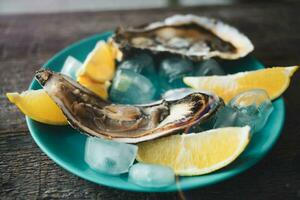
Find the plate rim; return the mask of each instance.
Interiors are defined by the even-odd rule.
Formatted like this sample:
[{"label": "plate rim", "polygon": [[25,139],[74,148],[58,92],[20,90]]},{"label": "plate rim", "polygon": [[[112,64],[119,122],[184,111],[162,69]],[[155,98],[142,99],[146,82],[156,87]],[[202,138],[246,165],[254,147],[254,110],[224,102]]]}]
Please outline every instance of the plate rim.
[{"label": "plate rim", "polygon": [[[234,173],[225,174],[216,178],[210,182],[202,183],[204,182],[199,182],[187,185],[180,186],[180,180],[178,184],[177,182],[175,188],[168,188],[170,187],[162,188],[148,188],[144,187],[134,188],[126,186],[125,187],[120,184],[111,184],[104,182],[97,182],[93,180],[88,176],[84,176],[79,170],[75,169],[69,165],[64,164],[62,160],[55,155],[57,154],[52,154],[40,141],[37,136],[34,130],[34,126],[32,123],[32,119],[26,116],[26,123],[30,133],[35,142],[42,151],[52,160],[61,167],[67,171],[79,177],[97,184],[110,187],[127,191],[142,192],[157,192],[161,193],[166,192],[174,192],[180,190],[184,191],[187,190],[209,186],[229,179],[240,174],[250,168],[257,163],[260,162],[273,147],[282,133],[283,126],[285,121],[285,114],[286,110],[284,101],[282,97],[280,97],[273,101],[278,101],[282,108],[282,117],[280,121],[279,127],[276,132],[276,136],[265,151],[262,152],[258,158],[250,161],[247,165],[243,165],[236,169]],[[48,64],[55,60],[63,54],[66,54],[69,50],[81,45],[87,41],[95,39],[99,37],[105,37],[110,35],[114,32],[110,31],[106,31],[100,33],[89,36],[75,42],[67,46],[61,50],[56,53],[49,59],[44,63],[42,69],[50,65]],[[35,82],[34,77],[30,84],[28,89],[33,89]],[[266,67],[258,60],[252,56],[261,66]]]}]

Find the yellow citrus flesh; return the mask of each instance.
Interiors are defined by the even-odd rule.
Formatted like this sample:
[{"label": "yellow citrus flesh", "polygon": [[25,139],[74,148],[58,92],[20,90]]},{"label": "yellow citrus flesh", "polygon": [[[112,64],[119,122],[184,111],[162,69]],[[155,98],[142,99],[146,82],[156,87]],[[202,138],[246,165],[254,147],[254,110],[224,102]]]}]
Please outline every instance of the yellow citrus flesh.
[{"label": "yellow citrus flesh", "polygon": [[107,89],[109,87],[110,83],[111,82],[107,81],[104,83],[100,83],[96,82],[85,76],[82,76],[78,77],[77,81],[82,85],[90,90],[104,99],[106,99],[108,98],[108,94]]},{"label": "yellow citrus flesh", "polygon": [[65,117],[60,109],[42,88],[39,90],[30,90],[20,93],[22,94],[16,93],[8,93],[6,94],[9,100],[17,106],[23,113],[24,114],[33,119],[40,122],[48,124],[57,125],[66,125],[67,121]]},{"label": "yellow citrus flesh", "polygon": [[265,89],[272,100],[278,97],[286,90],[289,85],[291,77],[298,68],[298,66],[293,66],[291,67],[276,67],[259,70],[255,71],[243,72],[235,74],[223,76],[187,77],[183,79],[184,83],[195,89],[200,90],[204,90],[212,92],[223,98],[226,103],[232,98],[241,92],[252,89]]},{"label": "yellow citrus flesh", "polygon": [[250,126],[246,126],[244,127],[231,127],[215,129],[195,134],[196,133],[191,134],[175,135],[166,137],[152,141],[144,142],[139,144],[137,160],[141,162],[165,165],[171,167],[177,175],[189,176],[206,174],[226,166],[236,159],[243,151],[249,142]]},{"label": "yellow citrus flesh", "polygon": [[107,43],[103,41],[99,41],[96,45],[92,52],[91,51],[83,64],[82,68],[78,73],[78,78],[82,77],[88,77],[94,81],[96,82],[100,82],[104,83],[104,82],[112,79],[114,75],[116,66],[115,65],[116,51],[114,47],[108,43]]}]

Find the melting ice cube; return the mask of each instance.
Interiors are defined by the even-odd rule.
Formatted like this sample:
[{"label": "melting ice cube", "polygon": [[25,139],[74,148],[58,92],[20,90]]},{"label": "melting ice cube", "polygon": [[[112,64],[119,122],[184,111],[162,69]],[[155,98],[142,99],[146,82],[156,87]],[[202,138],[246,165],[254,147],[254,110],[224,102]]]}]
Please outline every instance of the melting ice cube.
[{"label": "melting ice cube", "polygon": [[61,73],[66,75],[70,77],[75,80],[76,80],[76,75],[78,71],[82,66],[82,63],[75,58],[71,56],[68,56],[64,63],[64,64],[61,70]]},{"label": "melting ice cube", "polygon": [[220,75],[224,75],[225,73],[222,68],[218,63],[217,61],[213,59],[208,59],[210,60],[206,60],[196,63],[195,66],[195,71],[194,75],[197,76],[203,76]]},{"label": "melting ice cube", "polygon": [[193,63],[190,61],[186,59],[179,57],[171,57],[165,59],[161,61],[159,70],[159,74],[161,86],[163,91],[165,91],[169,89],[176,88],[185,87],[185,85],[182,80],[184,76],[192,75],[193,71]]},{"label": "melting ice cube", "polygon": [[232,99],[232,100],[227,104],[234,109],[239,111],[239,116],[237,119],[237,123],[241,125],[247,124],[251,126],[251,132],[254,133],[260,131],[264,126],[273,110],[273,106],[271,101],[268,95],[265,90],[259,89],[253,89],[255,90],[251,90],[241,93]]},{"label": "melting ice cube", "polygon": [[129,168],[133,163],[136,157],[138,146],[134,145],[107,140],[94,137],[88,137],[86,141],[85,150],[85,160],[88,165],[95,170],[102,173],[116,175],[127,172]]},{"label": "melting ice cube", "polygon": [[250,125],[252,133],[258,132],[263,128],[267,121],[270,115],[273,110],[273,106],[271,101],[268,95],[264,90],[259,89],[249,90],[250,91],[243,92],[233,98],[227,105],[227,106],[222,109],[217,113],[216,117],[216,121],[214,125],[214,128],[233,126],[241,126]]},{"label": "melting ice cube", "polygon": [[237,121],[238,113],[239,115],[238,111],[237,111],[230,107],[226,106],[222,108],[217,112],[217,113],[215,117],[216,119],[213,127],[216,128],[227,127],[234,126],[238,126]]},{"label": "melting ice cube", "polygon": [[155,70],[154,62],[151,56],[147,54],[143,53],[139,54],[136,54],[132,57],[121,63],[119,66],[120,69],[128,69],[140,74],[145,75],[143,76],[151,75],[156,73]]},{"label": "melting ice cube", "polygon": [[156,90],[154,86],[149,79],[142,75],[127,69],[122,69],[117,71],[112,84],[110,91],[110,98],[113,102],[117,103],[128,104],[139,104],[151,102],[154,98],[156,93]]},{"label": "melting ice cube", "polygon": [[134,183],[141,186],[146,187],[158,188],[159,187],[165,187],[174,183],[175,181],[175,177],[174,173],[172,169],[166,166],[150,164],[138,163],[132,166],[129,171],[129,180]]}]

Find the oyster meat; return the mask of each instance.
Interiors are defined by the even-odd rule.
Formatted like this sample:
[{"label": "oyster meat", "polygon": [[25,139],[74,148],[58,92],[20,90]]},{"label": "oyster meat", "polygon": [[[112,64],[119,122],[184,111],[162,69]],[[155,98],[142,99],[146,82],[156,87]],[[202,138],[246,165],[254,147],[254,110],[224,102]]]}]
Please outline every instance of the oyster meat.
[{"label": "oyster meat", "polygon": [[72,127],[88,135],[100,137],[128,143],[136,143],[164,136],[189,127],[197,123],[204,121],[214,114],[223,103],[222,99],[215,95],[197,92],[188,95],[180,99],[169,101],[163,100],[155,102],[151,104],[139,105],[124,105],[114,104],[102,99],[76,82],[64,75],[43,69],[37,72],[35,77],[43,87],[48,94],[61,109]]},{"label": "oyster meat", "polygon": [[199,60],[208,59],[212,57],[219,57],[223,59],[237,59],[245,56],[254,49],[253,45],[249,39],[244,34],[240,33],[237,29],[218,20],[205,17],[201,17],[193,15],[175,15],[162,21],[151,23],[147,25],[125,29],[123,28],[118,28],[112,38],[112,40],[120,50],[125,54],[133,49],[146,50],[156,53],[165,52],[189,57],[190,59]]}]

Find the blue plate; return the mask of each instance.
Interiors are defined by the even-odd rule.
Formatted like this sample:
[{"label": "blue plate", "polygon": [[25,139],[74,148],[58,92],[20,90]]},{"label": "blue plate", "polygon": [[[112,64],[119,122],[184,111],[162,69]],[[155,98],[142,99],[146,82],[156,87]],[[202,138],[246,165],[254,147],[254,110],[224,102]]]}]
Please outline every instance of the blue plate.
[{"label": "blue plate", "polygon": [[[93,170],[84,162],[84,148],[86,136],[79,133],[75,130],[68,126],[53,126],[39,123],[28,118],[26,120],[31,134],[35,141],[45,154],[46,154],[59,165],[72,173],[87,180],[103,185],[125,190],[149,192],[162,192],[182,190],[205,186],[225,180],[238,174],[244,171],[252,166],[265,156],[274,144],[279,136],[284,122],[285,110],[283,98],[280,98],[273,102],[274,110],[263,130],[253,136],[250,143],[247,148],[238,159],[228,166],[220,170],[206,175],[190,177],[180,177],[177,183],[168,187],[162,188],[146,188],[135,185],[129,182],[126,174],[119,176],[104,175]],[[94,47],[97,41],[101,40],[105,40],[113,33],[107,32],[102,34],[90,37],[71,45],[57,54],[44,65],[45,67],[55,71],[60,71],[66,58],[70,55],[83,62],[87,55]],[[254,70],[264,68],[261,63],[251,56],[246,57],[235,61],[222,61],[222,64],[229,74],[240,71]],[[29,89],[37,89],[41,88],[37,81],[33,80]]]}]

